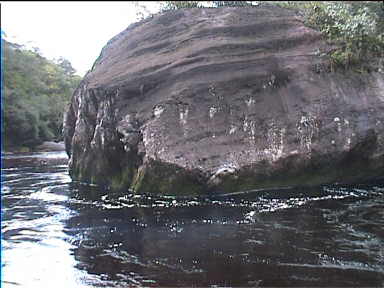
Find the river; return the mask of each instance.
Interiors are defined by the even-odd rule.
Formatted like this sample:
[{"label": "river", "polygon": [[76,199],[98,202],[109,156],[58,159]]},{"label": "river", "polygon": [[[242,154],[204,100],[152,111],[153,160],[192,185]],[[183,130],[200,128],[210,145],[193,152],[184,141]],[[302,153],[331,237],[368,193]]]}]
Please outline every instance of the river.
[{"label": "river", "polygon": [[208,287],[321,286],[384,286],[384,182],[356,185],[332,185],[308,188],[298,188],[242,193],[224,196],[193,198],[159,197],[126,193],[113,193],[94,187],[72,182],[68,174],[66,154],[61,152],[3,155],[2,188],[2,287],[77,287],[127,287],[192,286]]}]

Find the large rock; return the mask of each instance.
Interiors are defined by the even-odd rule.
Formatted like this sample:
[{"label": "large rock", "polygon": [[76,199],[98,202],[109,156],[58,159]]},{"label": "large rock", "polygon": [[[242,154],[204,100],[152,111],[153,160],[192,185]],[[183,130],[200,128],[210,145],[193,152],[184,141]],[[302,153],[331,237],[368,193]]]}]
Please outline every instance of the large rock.
[{"label": "large rock", "polygon": [[113,189],[130,188],[138,192],[158,192],[170,194],[189,194],[230,192],[262,187],[359,181],[384,175],[384,76],[378,73],[329,72],[323,54],[329,49],[319,33],[305,26],[291,11],[267,5],[252,8],[186,9],[168,12],[132,25],[109,41],[103,49],[92,71],[88,73],[74,94],[64,124],[66,149],[70,157],[70,173],[73,179],[106,185]]}]

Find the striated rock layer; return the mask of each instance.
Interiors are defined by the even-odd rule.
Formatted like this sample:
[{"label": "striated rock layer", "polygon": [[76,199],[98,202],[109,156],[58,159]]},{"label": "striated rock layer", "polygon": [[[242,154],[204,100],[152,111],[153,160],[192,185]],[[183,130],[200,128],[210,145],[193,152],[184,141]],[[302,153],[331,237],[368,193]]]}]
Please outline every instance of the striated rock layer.
[{"label": "striated rock layer", "polygon": [[86,76],[74,94],[64,122],[64,129],[66,149],[70,157],[69,166],[72,179],[106,185],[113,189],[130,188],[137,192],[176,194],[223,193],[263,187],[340,182],[361,181],[384,175],[384,76],[378,73],[331,73],[324,70],[326,60],[320,56],[329,49],[319,33],[307,27],[289,10],[268,5],[250,8],[186,9],[168,12],[132,25],[109,41],[103,49],[92,70]]}]

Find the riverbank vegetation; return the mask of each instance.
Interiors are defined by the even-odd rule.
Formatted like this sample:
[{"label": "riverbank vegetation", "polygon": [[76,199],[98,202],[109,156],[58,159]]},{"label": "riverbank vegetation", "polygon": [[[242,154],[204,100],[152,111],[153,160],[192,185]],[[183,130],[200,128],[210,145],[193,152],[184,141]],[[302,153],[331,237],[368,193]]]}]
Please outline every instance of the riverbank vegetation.
[{"label": "riverbank vegetation", "polygon": [[2,40],[3,89],[2,110],[2,130],[1,128],[3,147],[6,151],[10,149],[32,148],[40,144],[44,141],[58,141],[62,140],[62,127],[64,111],[74,90],[80,82],[82,77],[75,75],[75,71],[69,61],[63,58],[53,61],[47,59],[40,55],[38,49],[29,50],[20,45]]}]

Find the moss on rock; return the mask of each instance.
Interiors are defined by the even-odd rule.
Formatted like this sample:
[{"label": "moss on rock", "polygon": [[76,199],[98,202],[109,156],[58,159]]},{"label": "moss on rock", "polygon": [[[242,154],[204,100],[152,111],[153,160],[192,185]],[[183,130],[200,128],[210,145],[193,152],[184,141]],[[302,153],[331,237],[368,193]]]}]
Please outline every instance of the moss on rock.
[{"label": "moss on rock", "polygon": [[131,186],[131,189],[137,193],[145,193],[175,195],[200,195],[206,192],[204,182],[198,171],[194,170],[190,171],[177,165],[154,160],[150,160],[138,169]]}]

